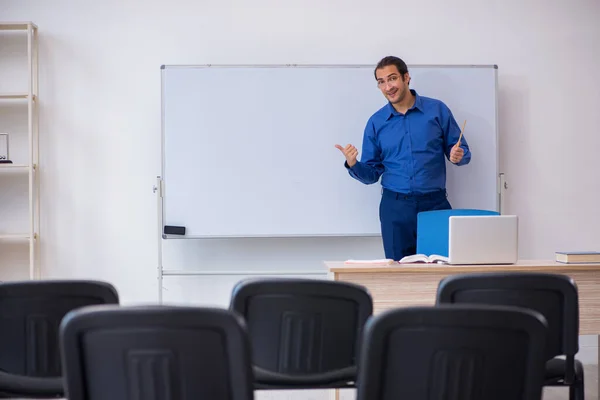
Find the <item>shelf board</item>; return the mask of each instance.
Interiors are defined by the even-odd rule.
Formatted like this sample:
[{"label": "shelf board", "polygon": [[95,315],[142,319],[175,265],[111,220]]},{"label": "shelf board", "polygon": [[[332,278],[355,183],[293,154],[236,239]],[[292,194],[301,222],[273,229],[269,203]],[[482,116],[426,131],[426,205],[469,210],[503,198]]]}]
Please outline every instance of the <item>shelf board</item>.
[{"label": "shelf board", "polygon": [[37,29],[36,25],[30,22],[0,22],[0,30],[27,30],[30,25],[33,29]]},{"label": "shelf board", "polygon": [[6,164],[0,163],[0,170],[6,169],[7,170],[21,170],[26,171],[28,168],[29,170],[29,165],[25,164]]},{"label": "shelf board", "polygon": [[29,240],[30,236],[29,234],[0,234],[0,240]]},{"label": "shelf board", "polygon": [[[29,94],[27,93],[0,93],[0,99],[7,100],[29,99]],[[33,98],[34,102],[35,101],[37,97],[34,93]]]}]

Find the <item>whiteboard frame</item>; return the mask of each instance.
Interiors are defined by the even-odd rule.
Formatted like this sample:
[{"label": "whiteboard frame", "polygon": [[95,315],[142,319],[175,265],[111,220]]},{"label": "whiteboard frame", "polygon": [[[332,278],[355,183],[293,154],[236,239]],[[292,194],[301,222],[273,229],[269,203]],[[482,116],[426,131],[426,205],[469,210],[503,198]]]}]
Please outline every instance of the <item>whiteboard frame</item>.
[{"label": "whiteboard frame", "polygon": [[[208,68],[375,68],[375,65],[365,64],[163,64],[161,68],[161,175],[157,177],[158,182],[154,189],[159,191],[160,210],[158,223],[161,237],[165,239],[176,239],[180,240],[191,239],[216,239],[239,238],[270,238],[301,237],[380,237],[382,234],[314,234],[264,235],[260,234],[252,235],[198,235],[192,236],[164,234],[164,225],[165,215],[163,182],[165,177],[165,69]],[[496,121],[495,132],[495,138],[497,153],[499,142],[498,113],[498,66],[494,64],[408,64],[409,73],[411,68],[494,68],[495,72],[495,117]],[[499,170],[499,154],[496,158],[497,184],[497,192],[496,211],[501,212],[502,199],[501,180],[502,174]]]},{"label": "whiteboard frame", "polygon": [[[195,239],[199,240],[206,239],[239,238],[243,236],[196,236],[192,237],[164,234],[164,222],[165,218],[164,199],[165,151],[165,69],[194,68],[323,68],[376,68],[371,64],[164,64],[160,67],[161,73],[161,175],[156,177],[156,183],[152,188],[157,197],[158,241],[158,303],[163,304],[163,276],[191,276],[229,274],[225,271],[163,271],[163,254],[162,249],[164,239]],[[496,161],[497,181],[497,194],[496,211],[503,214],[504,192],[506,187],[505,175],[500,169],[499,139],[498,84],[498,64],[409,64],[407,69],[415,68],[493,68],[495,72],[495,97],[494,101],[496,122],[495,127],[495,138],[497,153]],[[254,235],[245,237],[251,238],[292,237],[334,237],[330,235]],[[273,275],[273,271],[260,271],[254,272],[244,271],[244,274],[265,275]],[[316,271],[293,271],[288,274],[316,275]],[[344,235],[338,237],[380,237],[381,233],[377,235]]]}]

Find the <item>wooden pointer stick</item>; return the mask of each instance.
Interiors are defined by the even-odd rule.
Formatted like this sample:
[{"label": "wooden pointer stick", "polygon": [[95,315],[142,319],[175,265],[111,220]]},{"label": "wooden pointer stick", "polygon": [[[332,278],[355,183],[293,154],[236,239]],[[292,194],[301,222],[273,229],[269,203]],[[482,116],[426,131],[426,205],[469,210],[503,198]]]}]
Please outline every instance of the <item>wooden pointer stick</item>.
[{"label": "wooden pointer stick", "polygon": [[463,124],[463,127],[460,133],[459,140],[458,138],[457,146],[459,146],[460,148],[461,141],[465,127],[466,123],[466,119]]}]

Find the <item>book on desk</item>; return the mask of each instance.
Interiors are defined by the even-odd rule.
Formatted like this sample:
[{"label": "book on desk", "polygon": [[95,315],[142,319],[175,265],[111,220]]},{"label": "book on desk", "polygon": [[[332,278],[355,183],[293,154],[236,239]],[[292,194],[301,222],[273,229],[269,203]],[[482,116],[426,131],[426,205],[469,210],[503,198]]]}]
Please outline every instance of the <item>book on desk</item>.
[{"label": "book on desk", "polygon": [[559,251],[555,253],[555,258],[557,262],[564,263],[600,263],[600,252],[592,251],[573,251],[563,252]]}]

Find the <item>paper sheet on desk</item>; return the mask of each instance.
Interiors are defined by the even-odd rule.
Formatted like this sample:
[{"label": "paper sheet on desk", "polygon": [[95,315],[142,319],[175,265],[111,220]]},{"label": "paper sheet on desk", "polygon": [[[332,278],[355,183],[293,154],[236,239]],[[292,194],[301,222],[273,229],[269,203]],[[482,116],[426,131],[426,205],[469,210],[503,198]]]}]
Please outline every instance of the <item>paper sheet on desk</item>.
[{"label": "paper sheet on desk", "polygon": [[391,259],[384,259],[364,260],[359,260],[351,259],[345,261],[345,264],[359,264],[380,265],[387,265],[395,263],[395,261]]}]

